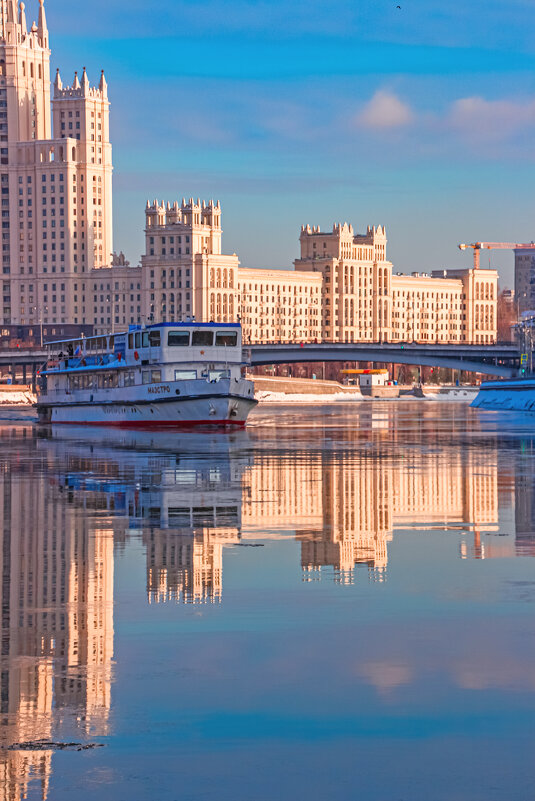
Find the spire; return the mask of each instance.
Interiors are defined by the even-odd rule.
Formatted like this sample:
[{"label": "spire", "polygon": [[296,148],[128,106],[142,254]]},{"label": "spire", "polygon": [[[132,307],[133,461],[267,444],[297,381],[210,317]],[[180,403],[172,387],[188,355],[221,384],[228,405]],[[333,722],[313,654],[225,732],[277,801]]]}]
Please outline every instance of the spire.
[{"label": "spire", "polygon": [[16,0],[8,0],[7,17],[7,23],[17,23],[17,17]]},{"label": "spire", "polygon": [[82,86],[83,94],[84,96],[89,94],[89,81],[87,75],[85,65],[83,68],[82,82]]},{"label": "spire", "polygon": [[80,87],[80,82],[78,77],[78,73],[76,70],[74,76],[73,84],[72,88],[75,89],[79,89]]},{"label": "spire", "polygon": [[25,11],[25,6],[24,2],[21,2],[19,8],[19,23],[21,27],[21,33],[24,38],[27,33],[27,27]]},{"label": "spire", "polygon": [[41,41],[41,45],[44,47],[48,47],[48,32],[45,9],[44,6],[44,0],[39,0],[38,30],[39,37]]},{"label": "spire", "polygon": [[59,67],[56,72],[56,74],[54,84],[54,96],[57,96],[62,89],[63,89],[63,85],[59,70]]},{"label": "spire", "polygon": [[107,99],[107,82],[105,78],[104,71],[103,69],[101,72],[101,76],[99,86],[103,99]]}]

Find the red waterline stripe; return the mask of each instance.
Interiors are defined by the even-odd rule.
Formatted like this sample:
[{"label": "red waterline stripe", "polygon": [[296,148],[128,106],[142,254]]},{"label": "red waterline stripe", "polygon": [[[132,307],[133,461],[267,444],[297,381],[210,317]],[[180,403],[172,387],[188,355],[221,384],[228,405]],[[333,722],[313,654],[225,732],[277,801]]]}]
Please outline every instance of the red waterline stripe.
[{"label": "red waterline stripe", "polygon": [[90,426],[149,429],[168,427],[178,428],[200,426],[212,426],[225,427],[229,426],[238,427],[245,427],[246,421],[223,420],[219,421],[210,420],[190,421],[146,421],[142,422],[126,421],[108,421],[104,422],[94,421],[76,421],[37,421],[42,425],[67,425]]}]

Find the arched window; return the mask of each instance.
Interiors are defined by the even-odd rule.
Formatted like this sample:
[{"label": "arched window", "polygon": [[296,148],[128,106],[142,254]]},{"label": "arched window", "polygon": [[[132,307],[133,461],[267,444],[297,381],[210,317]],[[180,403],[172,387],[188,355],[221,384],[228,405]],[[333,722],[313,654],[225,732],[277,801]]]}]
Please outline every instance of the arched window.
[{"label": "arched window", "polygon": [[24,78],[26,75],[26,64],[23,60],[22,64],[22,68]]},{"label": "arched window", "polygon": [[40,63],[38,66],[38,78],[41,79],[42,79],[42,68]]},{"label": "arched window", "polygon": [[72,160],[75,161],[76,159],[76,149],[74,146],[72,149]]},{"label": "arched window", "polygon": [[34,78],[34,65],[32,62],[30,65],[30,74],[31,78]]}]

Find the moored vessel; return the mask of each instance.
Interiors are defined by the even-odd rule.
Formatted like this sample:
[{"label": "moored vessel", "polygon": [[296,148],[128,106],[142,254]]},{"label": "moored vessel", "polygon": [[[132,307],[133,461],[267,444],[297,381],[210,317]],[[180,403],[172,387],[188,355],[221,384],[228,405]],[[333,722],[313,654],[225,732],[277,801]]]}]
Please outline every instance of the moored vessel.
[{"label": "moored vessel", "polygon": [[474,407],[491,410],[535,411],[535,377],[531,378],[522,377],[513,379],[487,381],[481,383],[478,394],[470,405]]},{"label": "moored vessel", "polygon": [[57,342],[48,344],[48,360],[40,375],[36,407],[40,423],[64,423],[145,427],[198,425],[243,426],[255,403],[253,382],[244,377],[245,366],[242,355],[242,337],[239,323],[228,324],[187,322],[132,326],[129,331]]}]

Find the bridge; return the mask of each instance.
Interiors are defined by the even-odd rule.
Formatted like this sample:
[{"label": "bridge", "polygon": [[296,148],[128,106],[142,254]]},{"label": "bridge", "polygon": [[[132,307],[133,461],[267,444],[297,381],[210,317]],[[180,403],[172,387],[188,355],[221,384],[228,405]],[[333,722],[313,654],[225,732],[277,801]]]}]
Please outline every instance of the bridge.
[{"label": "bridge", "polygon": [[290,343],[256,344],[246,346],[252,366],[314,362],[338,361],[343,362],[369,362],[390,363],[450,368],[506,378],[516,376],[520,368],[520,353],[517,345],[509,343],[492,345],[440,344],[366,343],[349,343],[323,342],[321,343]]},{"label": "bridge", "polygon": [[[251,366],[313,362],[378,362],[451,368],[507,378],[515,376],[520,368],[520,353],[517,345],[509,343],[492,345],[459,345],[380,343],[349,343],[324,342],[320,343],[277,343],[248,345],[244,348],[246,357],[250,355]],[[25,385],[28,381],[35,387],[37,374],[47,357],[46,349],[36,348],[0,348],[0,370],[8,369],[13,377],[20,376]]]}]

